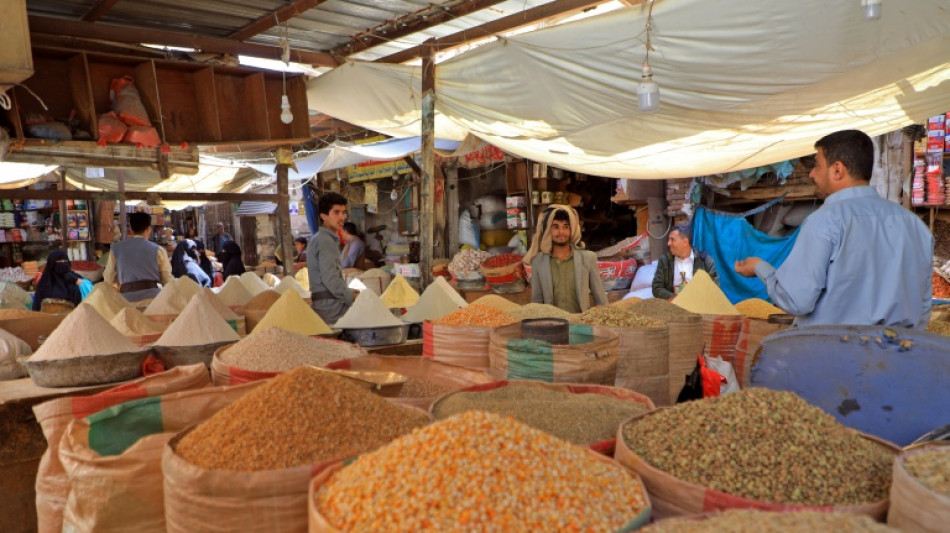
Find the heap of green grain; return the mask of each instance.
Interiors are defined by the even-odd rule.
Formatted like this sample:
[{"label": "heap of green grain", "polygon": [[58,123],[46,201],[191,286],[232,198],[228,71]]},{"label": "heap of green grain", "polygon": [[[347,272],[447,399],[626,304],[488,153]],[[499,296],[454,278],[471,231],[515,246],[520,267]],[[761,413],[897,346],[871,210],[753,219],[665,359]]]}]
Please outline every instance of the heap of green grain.
[{"label": "heap of green grain", "polygon": [[626,445],[649,464],[682,480],[737,496],[764,502],[813,506],[854,505],[880,501],[886,498],[890,485],[894,452],[841,425],[831,416],[792,393],[752,387],[730,395],[685,403],[640,418],[623,425],[623,435]]}]

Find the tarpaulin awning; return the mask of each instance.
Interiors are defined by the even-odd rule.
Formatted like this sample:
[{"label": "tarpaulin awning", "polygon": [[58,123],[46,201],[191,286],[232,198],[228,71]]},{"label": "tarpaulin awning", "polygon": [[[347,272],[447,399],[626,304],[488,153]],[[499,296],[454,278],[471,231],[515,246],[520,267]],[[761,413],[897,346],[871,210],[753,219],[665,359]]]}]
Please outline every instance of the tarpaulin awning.
[{"label": "tarpaulin awning", "polygon": [[[647,114],[638,111],[636,92],[645,56],[646,4],[494,42],[436,65],[435,136],[459,141],[473,135],[512,154],[583,173],[630,179],[675,178],[735,171],[808,155],[819,137],[836,130],[855,128],[877,136],[945,111],[950,101],[950,15],[946,0],[887,0],[880,20],[865,20],[859,2],[811,0],[659,0],[654,3],[650,61],[662,97],[659,111]],[[343,120],[395,137],[420,135],[421,82],[420,67],[353,62],[308,82],[308,97],[311,107]]]},{"label": "tarpaulin awning", "polygon": [[0,165],[0,189],[12,189],[25,187],[33,184],[40,180],[43,176],[55,170],[57,166],[24,163],[2,162]]},{"label": "tarpaulin awning", "polygon": [[[371,161],[390,161],[397,160],[419,151],[421,147],[421,137],[414,137],[390,139],[374,143],[364,144],[355,144],[339,142],[305,155],[299,155],[293,159],[297,170],[290,169],[288,176],[289,180],[306,180],[319,172],[335,170]],[[486,145],[481,141],[465,143],[453,140],[435,139],[436,152],[445,157],[463,155]],[[275,162],[232,162],[210,156],[202,156],[202,162],[214,165],[239,166],[251,168],[263,174],[276,175]]]}]

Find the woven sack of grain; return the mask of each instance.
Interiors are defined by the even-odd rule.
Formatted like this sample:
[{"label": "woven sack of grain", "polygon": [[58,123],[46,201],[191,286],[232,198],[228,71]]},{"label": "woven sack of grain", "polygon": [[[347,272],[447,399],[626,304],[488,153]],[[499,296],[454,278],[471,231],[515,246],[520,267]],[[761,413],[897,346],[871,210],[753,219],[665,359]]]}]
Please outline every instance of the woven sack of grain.
[{"label": "woven sack of grain", "polygon": [[[740,508],[746,508],[770,511],[816,510],[868,515],[878,521],[883,520],[888,508],[888,499],[859,505],[813,506],[769,503],[737,496],[699,485],[676,477],[651,465],[629,448],[623,437],[623,426],[640,418],[653,415],[663,410],[655,410],[633,418],[618,429],[615,458],[620,463],[636,472],[642,479],[650,495],[655,519],[660,519]],[[901,450],[891,443],[856,431],[863,437],[896,454]]]},{"label": "woven sack of grain", "polygon": [[[317,492],[329,481],[332,476],[344,468],[348,463],[339,461],[328,466],[315,476],[310,483],[307,498],[307,515],[309,526],[308,533],[342,533],[342,531],[330,524],[326,517],[322,514],[318,508],[316,496]],[[650,505],[650,496],[644,494],[647,501],[646,508],[627,524],[622,527],[619,532],[630,532],[638,530],[650,522],[652,509]],[[617,461],[613,459],[591,451],[589,453],[599,461],[612,464],[618,465]],[[636,474],[625,468],[625,473],[636,479]],[[642,481],[637,480],[641,486],[639,490],[643,490]]]},{"label": "woven sack of grain", "polygon": [[696,363],[697,356],[702,353],[704,344],[703,325],[702,315],[693,315],[688,317],[684,317],[668,322],[669,332],[669,345],[668,398],[663,402],[657,402],[657,405],[669,405],[675,402],[684,384],[685,376],[692,372]]},{"label": "woven sack of grain", "polygon": [[166,443],[178,432],[209,417],[260,384],[253,383],[238,387],[209,387],[130,401],[74,421],[68,426],[60,445],[59,456],[67,475],[69,492],[64,515],[64,530],[72,532],[123,532],[127,531],[164,533],[165,517],[161,467],[162,451]]},{"label": "woven sack of grain", "polygon": [[173,437],[164,447],[162,458],[166,526],[169,533],[209,533],[225,531],[240,531],[244,533],[307,532],[307,496],[311,479],[328,467],[341,462],[339,458],[312,465],[272,470],[254,471],[234,471],[205,469],[187,461],[176,452],[177,446],[185,436],[197,426],[193,426]]},{"label": "woven sack of grain", "polygon": [[486,326],[453,326],[436,324],[426,320],[423,324],[423,343],[422,356],[448,364],[478,370],[487,371],[490,365],[489,358],[489,345],[491,328]]},{"label": "woven sack of grain", "polygon": [[254,371],[232,366],[221,361],[220,354],[234,344],[228,344],[217,349],[212,358],[210,368],[212,381],[215,386],[228,385],[237,385],[250,382],[268,379],[279,374],[279,372],[268,372]]},{"label": "woven sack of grain", "polygon": [[38,531],[42,533],[58,533],[62,531],[63,516],[68,490],[68,482],[58,455],[61,438],[67,426],[73,419],[82,418],[105,409],[131,400],[204,387],[210,384],[209,374],[204,365],[193,365],[171,369],[162,373],[144,377],[90,396],[79,396],[60,398],[34,406],[33,410],[49,446],[40,460],[36,481],[36,500]]},{"label": "woven sack of grain", "polygon": [[908,458],[921,453],[932,451],[936,446],[946,450],[946,444],[936,443],[905,451],[894,463],[892,483],[890,490],[890,506],[887,518],[887,524],[902,531],[928,533],[945,532],[950,522],[950,496],[942,494],[926,486],[908,472],[905,463]]},{"label": "woven sack of grain", "polygon": [[570,345],[553,345],[543,341],[521,338],[521,324],[517,323],[492,329],[490,333],[489,359],[491,376],[497,379],[530,379],[548,382],[592,383],[611,386],[616,379],[619,356],[619,340],[616,334],[604,327],[575,324],[570,325]]},{"label": "woven sack of grain", "polygon": [[774,333],[787,329],[790,325],[770,323],[766,320],[755,318],[747,318],[744,322],[743,327],[738,338],[734,355],[731,359],[723,357],[725,361],[732,363],[740,383],[740,387],[747,387],[750,383],[750,371],[754,363],[754,359],[763,339]]},{"label": "woven sack of grain", "polygon": [[606,327],[619,337],[619,353],[615,386],[636,391],[647,396],[657,405],[670,405],[669,386],[670,377],[669,360],[670,342],[669,327],[665,325],[654,327],[631,328],[619,327]]},{"label": "woven sack of grain", "polygon": [[[538,381],[524,380],[502,380],[493,382],[466,387],[444,395],[436,399],[429,408],[429,412],[435,421],[436,408],[439,403],[456,394],[466,392],[484,392],[514,385],[522,387],[533,387],[574,394],[598,394],[645,405],[648,410],[656,409],[653,401],[647,396],[634,391],[623,388],[610,386],[572,383],[546,383]],[[615,437],[602,441],[589,443],[591,449],[609,457],[613,457],[616,441]]]}]

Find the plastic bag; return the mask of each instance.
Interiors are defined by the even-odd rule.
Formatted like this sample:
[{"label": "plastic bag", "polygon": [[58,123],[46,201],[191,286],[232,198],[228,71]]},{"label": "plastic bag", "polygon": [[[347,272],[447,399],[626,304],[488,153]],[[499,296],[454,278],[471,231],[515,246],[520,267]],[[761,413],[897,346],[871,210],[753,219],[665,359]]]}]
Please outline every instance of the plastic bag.
[{"label": "plastic bag", "polygon": [[118,143],[122,141],[128,129],[125,123],[121,121],[115,113],[111,111],[99,116],[98,125],[98,142],[101,146]]},{"label": "plastic bag", "polygon": [[479,247],[480,229],[478,224],[474,223],[471,215],[468,210],[463,210],[459,220],[459,243],[462,245],[468,245],[476,249]]},{"label": "plastic bag", "polygon": [[720,391],[725,379],[721,374],[711,368],[707,368],[704,357],[701,355],[697,357],[697,363],[692,372],[686,376],[684,388],[680,392],[676,403],[682,403],[688,401],[700,399],[707,397],[715,397],[720,395]]},{"label": "plastic bag", "polygon": [[129,126],[142,126],[147,127],[151,125],[147,112],[142,102],[139,94],[134,84],[134,79],[130,76],[125,76],[121,78],[113,79],[110,85],[110,99],[112,103],[112,108],[121,120]]},{"label": "plastic bag", "polygon": [[4,330],[0,329],[0,381],[16,379],[27,376],[27,371],[19,362],[17,358],[23,356],[28,356],[32,354],[32,349],[27,343]]},{"label": "plastic bag", "polygon": [[705,356],[705,361],[706,367],[718,373],[721,377],[722,381],[719,394],[720,395],[736,392],[740,390],[739,381],[733,366],[730,362],[725,361],[720,357],[715,357]]},{"label": "plastic bag", "polygon": [[125,142],[134,144],[141,147],[150,148],[160,145],[161,141],[155,127],[130,126],[124,137]]},{"label": "plastic bag", "polygon": [[79,287],[81,295],[81,300],[84,300],[92,291],[94,287],[93,283],[87,279],[82,279],[80,282]]}]

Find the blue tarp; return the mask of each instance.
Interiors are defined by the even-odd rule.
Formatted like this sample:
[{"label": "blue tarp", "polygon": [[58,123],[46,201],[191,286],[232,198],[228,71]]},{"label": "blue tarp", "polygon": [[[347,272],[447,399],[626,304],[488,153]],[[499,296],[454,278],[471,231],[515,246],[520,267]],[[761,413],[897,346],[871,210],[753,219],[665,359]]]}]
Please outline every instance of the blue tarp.
[{"label": "blue tarp", "polygon": [[756,229],[745,219],[743,214],[735,215],[714,212],[699,207],[693,220],[693,248],[705,252],[713,257],[720,280],[720,287],[733,304],[749,298],[759,298],[770,301],[764,285],[757,277],[747,278],[736,273],[733,266],[736,261],[748,257],[760,257],[777,268],[782,264],[792,249],[799,231],[798,227],[791,235],[784,237],[773,237]]},{"label": "blue tarp", "polygon": [[311,235],[315,235],[320,225],[320,220],[317,211],[317,199],[312,188],[306,185],[305,184],[302,188],[303,201],[306,217]]}]

